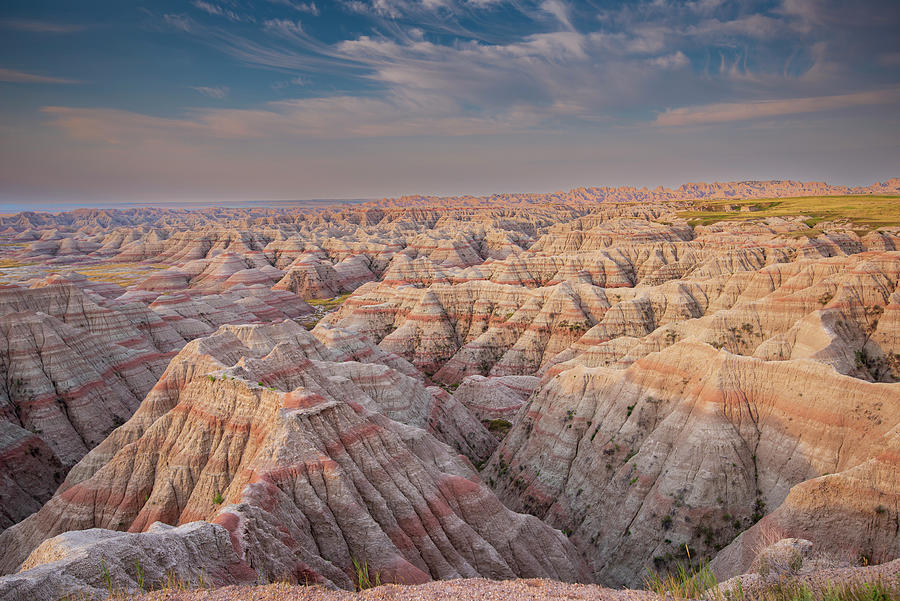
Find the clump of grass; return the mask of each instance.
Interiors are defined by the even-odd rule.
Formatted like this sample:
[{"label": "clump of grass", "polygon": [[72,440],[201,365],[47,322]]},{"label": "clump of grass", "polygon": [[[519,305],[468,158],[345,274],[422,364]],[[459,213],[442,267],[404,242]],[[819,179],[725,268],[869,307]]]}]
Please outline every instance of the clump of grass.
[{"label": "clump of grass", "polygon": [[645,580],[646,588],[663,597],[669,596],[676,600],[704,598],[705,594],[712,589],[716,589],[718,582],[707,562],[700,562],[696,567],[691,560],[690,551],[685,545],[688,559],[687,565],[680,562],[676,565],[674,570],[662,575],[652,571]]},{"label": "clump of grass", "polygon": [[143,563],[138,559],[135,564],[135,579],[137,583],[139,592],[143,593],[145,589],[144,586],[145,575],[145,571]]},{"label": "clump of grass", "polygon": [[223,503],[224,502],[224,498],[221,492],[216,492],[212,499],[213,503],[217,505],[219,505]]},{"label": "clump of grass", "polygon": [[101,577],[108,592],[111,597],[114,592],[114,588],[110,573],[107,565],[103,559],[100,562],[101,573]]},{"label": "clump of grass", "polygon": [[880,581],[832,587],[826,588],[822,596],[822,601],[896,601],[900,600],[900,591],[897,587],[891,588],[887,586]]},{"label": "clump of grass", "polygon": [[376,572],[373,580],[370,576],[369,570],[366,562],[360,563],[357,559],[353,558],[352,560],[354,568],[356,572],[356,582],[357,590],[360,591],[370,589],[381,585],[380,574]]}]

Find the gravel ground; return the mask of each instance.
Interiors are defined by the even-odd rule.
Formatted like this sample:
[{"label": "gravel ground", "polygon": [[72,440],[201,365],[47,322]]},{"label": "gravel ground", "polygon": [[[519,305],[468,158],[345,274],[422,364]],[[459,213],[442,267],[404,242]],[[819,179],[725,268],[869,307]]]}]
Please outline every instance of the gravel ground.
[{"label": "gravel ground", "polygon": [[[660,597],[645,590],[618,590],[583,584],[569,584],[547,579],[526,579],[503,581],[480,579],[457,579],[412,586],[384,585],[358,593],[330,590],[315,586],[276,584],[261,586],[231,586],[213,589],[183,591],[173,590],[154,591],[140,596],[126,597],[124,601],[557,601],[580,600],[603,601],[660,601]],[[815,591],[823,591],[835,584],[852,584],[866,582],[880,582],[892,589],[900,589],[900,559],[885,564],[863,568],[838,568],[817,570],[803,574],[777,575],[771,578],[763,578],[756,574],[746,574],[723,583],[723,588],[729,588],[741,580],[745,599],[751,600],[758,597],[760,592],[776,584],[805,584]]]},{"label": "gravel ground", "polygon": [[384,585],[358,593],[327,590],[322,588],[276,584],[264,586],[233,586],[201,591],[159,591],[132,598],[128,601],[425,601],[558,601],[567,600],[618,601],[657,601],[658,597],[648,591],[607,589],[595,585],[569,584],[543,579],[496,581],[481,579],[465,579],[463,580],[439,581],[413,586]]}]

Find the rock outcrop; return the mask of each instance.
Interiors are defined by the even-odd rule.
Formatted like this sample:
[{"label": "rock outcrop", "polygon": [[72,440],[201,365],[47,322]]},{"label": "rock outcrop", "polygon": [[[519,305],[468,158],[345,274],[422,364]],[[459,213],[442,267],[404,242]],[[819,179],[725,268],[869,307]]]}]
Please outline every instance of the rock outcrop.
[{"label": "rock outcrop", "polygon": [[[411,583],[465,576],[502,578],[544,575],[571,581],[588,577],[574,548],[563,535],[532,516],[514,513],[505,507],[480,480],[470,463],[416,424],[428,420],[424,399],[411,406],[399,402],[414,399],[413,390],[432,395],[441,412],[430,429],[444,439],[472,444],[481,424],[471,418],[456,428],[453,399],[383,365],[338,361],[340,353],[323,346],[301,327],[289,322],[275,326],[224,327],[214,336],[191,342],[172,362],[132,419],[74,468],[58,494],[37,513],[0,535],[0,564],[5,572],[16,571],[31,551],[48,539],[68,531],[98,528],[144,532],[155,522],[179,524],[200,520],[224,525],[239,559],[267,576],[352,587],[353,559],[363,560],[386,581]],[[393,372],[393,385],[404,381],[403,394],[388,394],[381,378]],[[410,426],[387,416],[406,419]]]},{"label": "rock outcrop", "polygon": [[887,560],[897,555],[897,536],[887,526],[895,517],[898,478],[896,429],[900,424],[900,386],[865,382],[808,360],[771,362],[732,354],[689,339],[640,359],[626,369],[572,367],[553,375],[535,393],[482,474],[509,507],[537,515],[556,527],[573,532],[572,539],[588,557],[598,578],[607,584],[638,585],[645,565],[663,568],[688,544],[696,556],[712,557],[744,529],[777,507],[766,520],[783,525],[785,535],[858,544],[868,554]]},{"label": "rock outcrop", "polygon": [[86,598],[105,598],[113,594],[130,593],[176,586],[195,588],[255,582],[257,574],[234,553],[228,531],[224,527],[206,522],[193,522],[177,527],[156,523],[142,533],[128,533],[98,528],[67,532],[46,541],[31,553],[18,573],[0,579],[0,595],[3,599],[40,600],[79,596]]}]

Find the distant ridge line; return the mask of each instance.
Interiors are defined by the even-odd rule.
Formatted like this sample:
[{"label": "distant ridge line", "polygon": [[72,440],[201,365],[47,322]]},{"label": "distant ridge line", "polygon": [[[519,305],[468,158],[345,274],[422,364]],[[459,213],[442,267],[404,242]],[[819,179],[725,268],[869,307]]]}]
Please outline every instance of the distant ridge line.
[{"label": "distant ridge line", "polygon": [[500,193],[482,196],[468,195],[455,196],[409,195],[375,200],[356,199],[261,200],[183,203],[175,206],[175,202],[123,203],[119,206],[107,206],[114,203],[99,203],[97,207],[74,206],[67,210],[62,203],[50,205],[61,210],[33,209],[15,212],[9,210],[14,204],[0,205],[0,225],[21,215],[41,213],[58,215],[81,214],[88,212],[112,212],[161,214],[166,212],[181,213],[191,210],[206,213],[245,211],[258,214],[279,213],[290,211],[323,209],[351,205],[358,207],[398,208],[425,206],[453,208],[503,204],[507,205],[560,204],[578,205],[621,202],[677,202],[710,199],[735,199],[780,198],[808,196],[871,195],[900,195],[900,176],[866,186],[851,186],[833,185],[822,182],[805,182],[790,180],[751,180],[707,183],[703,182],[686,183],[674,189],[659,186],[653,189],[627,186],[617,187],[580,187],[569,190],[546,193]]}]

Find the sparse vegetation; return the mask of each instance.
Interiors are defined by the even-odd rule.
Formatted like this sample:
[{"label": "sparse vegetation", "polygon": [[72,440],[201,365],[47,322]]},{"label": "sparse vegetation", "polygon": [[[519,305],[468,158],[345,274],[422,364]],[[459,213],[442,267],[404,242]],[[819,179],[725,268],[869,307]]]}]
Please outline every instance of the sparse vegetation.
[{"label": "sparse vegetation", "polygon": [[[846,220],[866,229],[859,229],[863,233],[881,227],[900,225],[900,198],[893,196],[854,195],[848,196],[802,197],[756,200],[700,200],[696,209],[678,213],[693,226],[708,225],[722,221],[738,221],[759,220],[771,217],[810,216],[804,223],[812,227],[822,221],[839,220]],[[741,211],[744,206],[757,208],[755,211]]]},{"label": "sparse vegetation", "polygon": [[224,502],[224,498],[221,492],[216,492],[212,499],[213,503],[217,505],[219,505],[223,503]]},{"label": "sparse vegetation", "polygon": [[881,581],[866,583],[844,584],[831,584],[819,590],[813,590],[808,585],[801,582],[787,581],[789,582],[775,582],[752,596],[760,601],[897,601],[900,597],[898,591],[887,586]]},{"label": "sparse vegetation", "polygon": [[507,434],[512,427],[512,423],[504,419],[494,419],[485,423],[487,430],[501,438]]},{"label": "sparse vegetation", "polygon": [[645,580],[646,588],[665,598],[669,597],[675,600],[704,598],[706,592],[718,585],[717,580],[706,562],[702,562],[695,566],[691,560],[690,548],[684,546],[687,553],[687,564],[679,562],[672,571],[662,574],[652,571]]},{"label": "sparse vegetation", "polygon": [[352,561],[356,574],[356,587],[358,591],[361,591],[377,587],[381,585],[380,574],[375,572],[374,581],[370,575],[367,562],[363,561],[361,564],[357,559],[353,558]]},{"label": "sparse vegetation", "polygon": [[145,592],[145,572],[144,565],[139,558],[135,563],[135,580],[138,586],[139,592]]},{"label": "sparse vegetation", "polygon": [[306,299],[306,302],[313,307],[327,313],[337,309],[353,294],[348,292],[332,298],[320,299]]},{"label": "sparse vegetation", "polygon": [[111,597],[114,592],[114,587],[110,573],[105,561],[101,559],[100,564],[101,573],[101,577],[108,592]]}]

